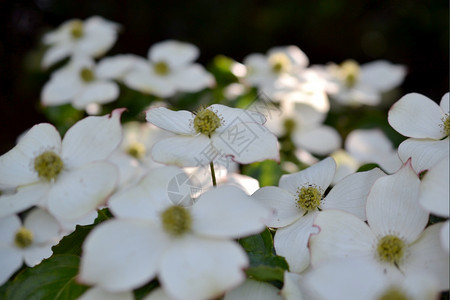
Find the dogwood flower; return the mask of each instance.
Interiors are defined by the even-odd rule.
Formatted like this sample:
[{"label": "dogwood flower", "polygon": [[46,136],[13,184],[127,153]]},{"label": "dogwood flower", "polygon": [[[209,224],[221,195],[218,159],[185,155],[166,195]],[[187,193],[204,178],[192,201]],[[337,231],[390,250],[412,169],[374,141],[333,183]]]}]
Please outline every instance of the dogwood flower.
[{"label": "dogwood flower", "polygon": [[110,292],[126,291],[140,286],[157,276],[165,292],[174,299],[209,299],[219,296],[226,291],[237,286],[245,280],[243,269],[248,266],[249,262],[244,250],[233,239],[257,233],[264,229],[264,220],[270,218],[270,212],[239,189],[231,186],[221,186],[203,193],[194,203],[184,202],[176,205],[167,192],[163,193],[161,188],[162,182],[166,176],[160,177],[160,173],[145,176],[138,184],[114,194],[109,201],[109,207],[117,218],[101,223],[90,233],[84,243],[79,278],[81,282],[96,285]]},{"label": "dogwood flower", "polygon": [[52,254],[51,247],[57,243],[61,237],[60,232],[60,227],[56,219],[43,209],[35,208],[26,214],[23,224],[17,215],[10,215],[0,219],[0,266],[0,285],[3,285],[9,278],[15,272],[22,266],[23,262],[28,266],[32,267],[40,263],[45,258],[49,258]]},{"label": "dogwood flower", "polygon": [[62,141],[57,129],[50,124],[42,123],[34,126],[21,138],[16,146],[8,152],[0,157],[0,183],[17,188],[16,193],[0,196],[0,217],[20,212],[36,205],[47,207],[52,214],[58,218],[73,220],[80,218],[88,214],[104,203],[106,198],[114,190],[117,180],[117,172],[115,166],[105,161],[120,143],[121,136],[120,116],[124,109],[115,109],[110,116],[94,117],[88,117],[78,122],[68,130]]},{"label": "dogwood flower", "polygon": [[218,157],[223,156],[231,156],[234,161],[245,164],[266,159],[272,159],[279,160],[278,146],[276,137],[262,125],[266,121],[262,114],[235,108],[230,108],[223,105],[215,104],[193,113],[184,110],[173,111],[163,107],[147,110],[146,120],[161,128],[176,134],[176,136],[164,139],[155,144],[152,149],[152,156],[155,161],[167,164],[171,164],[185,167],[207,165]]},{"label": "dogwood flower", "polygon": [[98,73],[94,62],[91,58],[77,56],[72,59],[68,65],[54,72],[51,77],[50,81],[44,85],[41,95],[41,101],[43,105],[59,105],[67,103],[71,103],[76,109],[85,109],[90,104],[100,104],[112,102],[119,96],[119,88],[116,83],[108,79],[102,78]]},{"label": "dogwood flower", "polygon": [[119,25],[115,23],[98,16],[93,16],[84,21],[76,19],[67,21],[57,29],[44,35],[43,43],[51,47],[46,51],[41,65],[46,68],[61,60],[66,57],[71,56],[75,54],[92,57],[99,57],[109,50],[116,41]]},{"label": "dogwood flower", "polygon": [[199,51],[197,47],[191,44],[172,40],[168,40],[156,44],[151,47],[148,52],[148,60],[144,59],[136,60],[132,69],[124,78],[124,83],[131,88],[146,93],[152,94],[163,98],[172,96],[177,92],[196,92],[215,84],[214,77],[209,73],[200,64],[192,63],[199,55]]},{"label": "dogwood flower", "polygon": [[328,263],[338,259],[348,258],[365,260],[376,265],[378,269],[391,279],[401,275],[407,278],[422,273],[429,273],[436,281],[438,290],[449,290],[449,260],[448,253],[441,248],[439,233],[444,223],[435,223],[424,230],[428,220],[428,213],[420,206],[418,201],[420,180],[412,168],[410,160],[398,171],[392,175],[381,177],[373,185],[368,196],[366,210],[368,225],[362,220],[347,212],[336,210],[328,210],[317,214],[314,224],[319,228],[320,232],[316,235],[312,235],[309,242],[311,254],[311,264],[314,268],[324,263]]},{"label": "dogwood flower", "polygon": [[365,201],[370,188],[375,180],[384,174],[378,169],[352,174],[336,184],[325,197],[324,194],[334,177],[336,165],[333,159],[329,157],[317,163],[306,169],[294,174],[284,175],[280,178],[279,187],[268,186],[260,188],[251,196],[263,203],[272,210],[274,214],[272,218],[266,225],[277,229],[274,239],[274,246],[277,254],[285,257],[290,267],[290,272],[301,273],[309,264],[310,257],[307,245],[309,236],[317,231],[313,225],[314,219],[320,209],[339,209],[353,213],[361,219],[365,221]]}]

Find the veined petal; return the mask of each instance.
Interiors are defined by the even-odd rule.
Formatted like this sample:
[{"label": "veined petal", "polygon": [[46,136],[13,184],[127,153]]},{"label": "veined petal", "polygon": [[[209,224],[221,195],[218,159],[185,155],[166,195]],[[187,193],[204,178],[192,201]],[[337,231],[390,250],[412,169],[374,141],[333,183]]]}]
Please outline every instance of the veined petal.
[{"label": "veined petal", "polygon": [[298,147],[319,155],[325,155],[330,153],[340,148],[342,141],[340,136],[338,132],[333,127],[322,125],[317,127],[298,132],[294,132],[292,136],[293,141],[296,145]]},{"label": "veined petal", "polygon": [[35,184],[22,186],[18,188],[16,193],[9,195],[0,196],[0,218],[7,216],[12,214],[19,213],[35,205],[39,204],[46,195],[49,190],[51,186],[49,183],[43,182],[39,182]]},{"label": "veined petal", "polygon": [[97,81],[92,83],[85,86],[80,93],[76,95],[73,101],[74,108],[83,109],[89,104],[95,103],[99,104],[108,103],[114,101],[119,95],[119,89],[118,85],[114,82],[110,81]]},{"label": "veined petal", "polygon": [[168,109],[164,107],[159,107],[155,108],[152,108],[146,111],[146,120],[160,128],[164,129],[177,134],[192,135],[196,134],[192,124],[195,117],[193,113],[185,110],[175,111]]},{"label": "veined petal", "polygon": [[267,222],[266,226],[277,228],[286,226],[296,221],[303,213],[296,205],[295,193],[294,195],[285,190],[277,187],[267,186],[259,189],[254,193],[250,196],[263,204],[267,207],[271,209],[273,214],[272,218]]},{"label": "veined petal", "polygon": [[134,296],[132,291],[117,292],[115,293],[106,291],[99,287],[93,287],[84,293],[83,293],[81,297],[77,298],[79,300],[98,300],[102,299],[115,300],[134,300]]},{"label": "veined petal", "polygon": [[300,273],[307,268],[310,262],[310,256],[308,247],[309,235],[318,233],[318,228],[313,225],[314,219],[317,212],[309,212],[309,213],[301,217],[295,222],[286,227],[280,228],[276,231],[274,239],[274,246],[277,254],[285,257],[289,265],[289,269],[291,272]]},{"label": "veined petal", "polygon": [[233,241],[210,239],[206,239],[190,236],[183,239],[179,239],[165,253],[160,264],[161,267],[159,275],[159,279],[163,287],[170,295],[176,299],[190,300],[209,299],[217,297],[226,291],[231,289],[237,286],[245,280],[245,275],[243,268],[247,267],[249,263],[248,258],[245,252],[238,244]]},{"label": "veined petal", "polygon": [[433,140],[429,139],[415,139],[411,138],[404,141],[399,145],[398,152],[400,158],[404,163],[411,157],[411,163],[414,169],[418,174],[425,170],[427,170],[436,164],[444,158],[449,156],[449,151],[450,145],[448,136],[446,139],[438,141]]},{"label": "veined petal", "polygon": [[425,209],[433,214],[443,217],[449,217],[449,168],[449,158],[448,156],[437,163],[435,166],[431,167],[421,180],[419,202]]},{"label": "veined petal", "polygon": [[267,121],[264,115],[260,113],[255,111],[237,108],[234,108],[219,104],[213,104],[207,108],[214,112],[220,117],[222,122],[221,126],[217,130],[217,132],[221,133],[227,130],[229,127],[241,122],[248,123],[257,123],[262,125]]},{"label": "veined petal", "polygon": [[167,40],[155,44],[150,48],[148,54],[148,58],[153,62],[164,62],[168,64],[170,68],[177,68],[181,66],[186,65],[195,60],[196,60],[199,55],[199,49],[195,45],[188,43],[178,41],[174,40]]},{"label": "veined petal", "polygon": [[411,93],[404,96],[393,105],[389,111],[388,116],[389,124],[397,131],[403,135],[414,138],[425,138],[440,139],[444,137],[445,135],[440,126],[444,115],[440,107],[432,100],[420,94],[415,93]]},{"label": "veined petal", "polygon": [[96,208],[105,203],[107,198],[116,186],[118,179],[118,172],[116,168],[113,164],[106,162],[94,162],[85,165],[78,169],[73,170],[58,178],[58,182],[51,189],[48,195],[48,208],[50,212],[58,218],[72,220],[80,218],[95,210]]},{"label": "veined petal", "polygon": [[195,217],[193,221],[193,231],[197,234],[211,237],[226,238],[238,238],[261,232],[265,228],[265,224],[271,216],[271,211],[265,206],[249,196],[239,188],[232,186],[220,186],[203,193],[192,208],[192,213]]},{"label": "veined petal", "polygon": [[110,115],[100,116],[93,116],[87,117],[73,125],[67,132],[64,137],[62,145],[62,155],[65,163],[65,167],[72,168],[80,166],[86,163],[98,160],[105,160],[119,145],[122,139],[122,130],[120,122],[120,117],[124,109],[115,109]]},{"label": "veined petal", "polygon": [[170,165],[174,165],[182,167],[189,167],[207,165],[219,155],[218,151],[212,146],[209,138],[206,135],[200,134],[196,136],[176,136],[163,139],[156,143],[153,147],[151,151],[153,159],[158,162]]},{"label": "veined petal", "polygon": [[52,151],[59,155],[61,148],[61,138],[55,127],[46,123],[42,123],[32,127],[19,141],[15,147],[0,157],[0,184],[14,187],[20,185],[36,182],[39,180],[38,174],[34,168],[34,161],[36,157],[46,151]]},{"label": "veined petal", "polygon": [[247,299],[270,300],[283,300],[284,298],[280,296],[280,290],[270,283],[247,279],[243,284],[234,289],[229,292],[227,292],[223,300],[238,300]]},{"label": "veined petal", "polygon": [[129,220],[111,220],[98,225],[88,236],[83,244],[83,253],[80,266],[79,281],[88,284],[94,284],[110,292],[116,292],[127,291],[141,286],[155,277],[161,257],[166,249],[168,243],[163,234],[153,228],[150,224]]},{"label": "veined petal", "polygon": [[365,211],[367,197],[371,188],[376,180],[386,174],[379,169],[376,168],[369,171],[352,174],[339,181],[331,190],[323,201],[322,208],[325,209],[338,209],[346,211],[358,217],[365,222],[366,218]]},{"label": "veined petal", "polygon": [[329,157],[311,166],[306,169],[296,173],[287,175],[283,175],[280,179],[279,183],[279,187],[290,192],[295,195],[298,189],[304,186],[308,186],[309,184],[317,186],[317,188],[321,189],[321,192],[324,193],[332,181],[335,173],[336,168],[336,164],[333,158]]},{"label": "veined petal", "polygon": [[0,265],[2,266],[0,269],[0,286],[7,282],[10,277],[22,266],[23,262],[22,254],[17,250],[12,248],[0,247]]},{"label": "veined petal", "polygon": [[311,265],[315,267],[320,264],[343,258],[363,258],[372,259],[373,255],[372,249],[376,237],[365,223],[360,219],[346,212],[335,210],[326,210],[317,214],[314,224],[319,227],[319,233],[310,237],[309,245],[311,256]]},{"label": "veined petal", "polygon": [[380,237],[393,234],[403,239],[408,243],[415,241],[425,227],[428,221],[429,214],[420,206],[418,201],[420,180],[412,168],[409,160],[399,171],[392,175],[381,177],[374,184],[368,196],[366,210],[367,219],[370,226],[375,234]]},{"label": "veined petal", "polygon": [[187,67],[176,71],[174,75],[174,79],[176,83],[177,88],[181,91],[188,92],[196,92],[206,88],[214,86],[215,80],[213,76],[204,69],[204,67],[198,64],[193,64]]}]

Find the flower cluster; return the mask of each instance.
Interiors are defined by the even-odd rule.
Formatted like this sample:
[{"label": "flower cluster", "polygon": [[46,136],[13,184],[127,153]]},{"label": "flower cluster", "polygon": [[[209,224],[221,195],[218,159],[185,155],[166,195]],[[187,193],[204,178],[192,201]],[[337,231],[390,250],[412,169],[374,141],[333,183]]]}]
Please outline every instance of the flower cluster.
[{"label": "flower cluster", "polygon": [[[434,299],[449,290],[449,92],[442,97],[440,104],[420,94],[412,93],[397,99],[386,99],[386,92],[400,86],[407,68],[381,60],[360,65],[352,60],[322,66],[309,64],[309,58],[296,46],[274,47],[265,54],[249,54],[242,63],[222,57],[229,80],[217,75],[217,65],[207,69],[195,62],[200,50],[192,44],[173,40],[162,41],[150,47],[146,59],[130,53],[101,58],[116,41],[119,25],[99,17],[83,20],[70,20],[43,37],[48,46],[41,65],[53,72],[42,90],[41,101],[44,112],[57,105],[79,116],[65,133],[61,121],[37,124],[20,136],[15,147],[0,157],[0,295],[6,299],[26,299],[34,295],[47,299],[63,295],[68,299],[184,299],[288,299]],[[344,131],[329,119],[329,111],[337,115],[345,110],[358,110],[364,119],[366,108],[383,110],[381,99],[392,101],[383,117],[393,130],[408,138],[394,143],[381,128],[348,128]]]}]

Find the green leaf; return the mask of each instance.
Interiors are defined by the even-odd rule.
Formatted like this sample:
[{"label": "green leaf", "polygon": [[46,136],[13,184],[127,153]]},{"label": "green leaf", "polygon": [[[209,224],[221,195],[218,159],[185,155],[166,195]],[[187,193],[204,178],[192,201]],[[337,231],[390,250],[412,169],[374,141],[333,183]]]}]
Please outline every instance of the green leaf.
[{"label": "green leaf", "polygon": [[157,288],[159,285],[158,279],[157,281],[156,279],[151,281],[142,287],[138,288],[139,289],[134,290],[134,295],[136,300],[141,300],[146,296],[153,290]]},{"label": "green leaf", "polygon": [[283,173],[281,166],[277,162],[270,160],[266,160],[262,162],[253,163],[248,165],[243,165],[243,174],[250,176],[256,179],[260,182],[260,187],[267,186],[277,186],[280,178]]},{"label": "green leaf", "polygon": [[368,163],[363,165],[358,168],[357,172],[362,172],[371,170],[375,168],[379,168],[381,167],[377,164],[373,163]]},{"label": "green leaf", "polygon": [[5,300],[15,300],[19,299],[36,300],[56,300],[75,299],[84,293],[89,287],[76,283],[76,278],[78,273],[79,257],[72,255],[55,255],[50,258],[45,260],[40,264],[32,268],[27,269],[18,275],[7,289]]}]

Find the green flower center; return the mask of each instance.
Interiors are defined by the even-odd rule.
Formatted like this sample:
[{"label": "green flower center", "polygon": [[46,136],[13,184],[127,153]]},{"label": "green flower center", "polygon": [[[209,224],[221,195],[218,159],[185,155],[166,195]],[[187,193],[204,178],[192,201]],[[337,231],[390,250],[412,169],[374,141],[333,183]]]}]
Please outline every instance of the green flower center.
[{"label": "green flower center", "polygon": [[285,119],[283,124],[284,128],[287,133],[292,133],[294,130],[296,126],[296,123],[294,119],[288,118],[289,119]]},{"label": "green flower center", "polygon": [[62,160],[58,155],[51,151],[46,151],[35,158],[34,163],[34,168],[40,177],[48,181],[55,180],[59,174],[62,170],[64,165]]},{"label": "green flower center", "polygon": [[321,191],[317,187],[316,185],[309,185],[297,189],[297,207],[298,207],[305,211],[305,214],[311,211],[313,211],[319,208],[321,203],[322,195]]},{"label": "green flower center", "polygon": [[408,300],[408,298],[403,291],[395,287],[390,287],[377,299],[380,300]]},{"label": "green flower center", "polygon": [[381,261],[396,265],[397,267],[401,260],[404,256],[405,250],[405,243],[401,239],[396,236],[392,235],[387,235],[380,239],[377,246],[377,250],[378,256]]},{"label": "green flower center", "polygon": [[127,153],[131,156],[137,159],[139,159],[143,158],[146,152],[146,148],[143,144],[138,142],[134,142],[126,149],[126,153]]},{"label": "green flower center", "polygon": [[190,230],[192,225],[192,218],[190,212],[186,208],[179,206],[171,206],[162,213],[162,224],[165,231],[169,234],[173,236],[180,236],[184,234]]},{"label": "green flower center", "polygon": [[167,63],[163,61],[159,61],[161,62],[156,62],[153,67],[156,74],[163,76],[167,75],[170,71],[170,69]]},{"label": "green flower center", "polygon": [[290,67],[291,63],[288,57],[283,53],[275,53],[268,58],[269,63],[271,66],[273,72],[277,74],[280,74],[284,72],[288,71],[289,67]]},{"label": "green flower center", "polygon": [[78,39],[82,37],[84,33],[83,26],[83,22],[78,20],[76,22],[75,20],[72,24],[70,31],[71,36],[75,39]]},{"label": "green flower center", "polygon": [[221,126],[222,121],[217,114],[209,109],[205,108],[204,108],[195,113],[196,115],[194,119],[193,124],[194,129],[197,133],[201,133],[210,136],[213,132],[214,134],[215,130]]},{"label": "green flower center", "polygon": [[24,227],[21,227],[16,233],[15,235],[14,242],[15,245],[20,248],[26,248],[32,244],[33,240],[33,233],[28,229]]},{"label": "green flower center", "polygon": [[448,113],[447,113],[444,115],[446,116],[441,119],[442,122],[440,126],[441,126],[443,133],[444,131],[445,136],[449,136],[450,132],[450,117]]},{"label": "green flower center", "polygon": [[93,72],[90,68],[82,68],[82,70],[80,72],[80,76],[82,80],[86,83],[92,82],[95,78],[95,76]]},{"label": "green flower center", "polygon": [[343,78],[345,84],[348,88],[352,88],[356,83],[358,80],[360,69],[359,65],[356,61],[352,60],[347,60],[342,63],[341,62],[340,68]]}]

